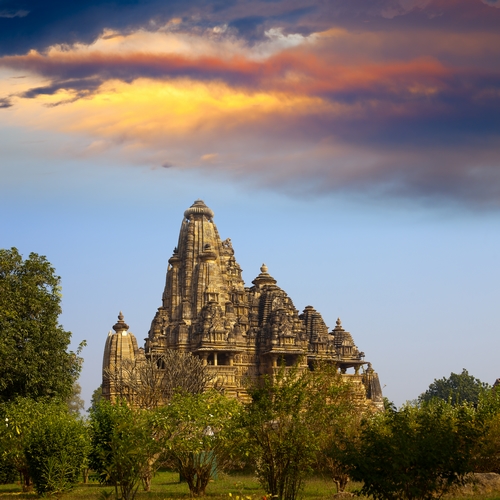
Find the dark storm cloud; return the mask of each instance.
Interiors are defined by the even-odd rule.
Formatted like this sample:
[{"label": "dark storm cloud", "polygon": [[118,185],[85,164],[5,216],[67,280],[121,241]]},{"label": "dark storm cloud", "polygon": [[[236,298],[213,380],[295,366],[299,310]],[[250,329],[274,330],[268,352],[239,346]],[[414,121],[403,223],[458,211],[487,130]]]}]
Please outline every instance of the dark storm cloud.
[{"label": "dark storm cloud", "polygon": [[153,31],[174,17],[182,19],[183,23],[178,29],[191,30],[225,24],[229,25],[238,35],[251,41],[262,38],[266,30],[272,27],[281,27],[285,33],[300,33],[305,35],[337,26],[362,29],[387,30],[404,28],[414,31],[424,27],[437,30],[447,29],[493,31],[500,25],[500,9],[495,8],[498,2],[473,0],[415,0],[411,1],[377,0],[370,2],[363,0],[334,0],[326,2],[319,0],[279,0],[271,2],[262,0],[221,0],[217,2],[208,2],[201,0],[94,0],[71,2],[64,0],[0,0],[0,54],[23,54],[32,49],[41,51],[54,44],[92,43],[107,29],[128,32],[141,28]]}]

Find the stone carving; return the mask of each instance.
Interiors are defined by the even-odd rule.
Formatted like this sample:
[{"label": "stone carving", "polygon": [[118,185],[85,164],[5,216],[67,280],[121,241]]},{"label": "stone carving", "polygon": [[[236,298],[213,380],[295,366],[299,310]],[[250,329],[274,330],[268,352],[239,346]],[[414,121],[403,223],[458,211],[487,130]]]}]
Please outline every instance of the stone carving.
[{"label": "stone carving", "polygon": [[178,243],[170,257],[162,303],[153,320],[143,352],[137,349],[136,343],[124,349],[124,340],[129,327],[119,322],[115,326],[116,333],[109,336],[104,359],[104,366],[119,366],[120,359],[132,356],[153,357],[168,349],[188,351],[204,360],[226,380],[225,393],[244,398],[243,381],[246,377],[274,373],[280,360],[285,360],[287,365],[298,363],[302,369],[307,369],[316,361],[334,362],[345,377],[351,377],[360,388],[360,398],[370,402],[378,408],[384,408],[378,376],[363,358],[364,354],[358,350],[349,332],[345,331],[339,318],[333,331],[329,332],[320,313],[308,305],[300,315],[290,298],[277,284],[264,263],[250,288],[245,287],[230,237],[222,241],[213,220],[215,213],[201,200],[196,200],[194,204],[184,212]]}]

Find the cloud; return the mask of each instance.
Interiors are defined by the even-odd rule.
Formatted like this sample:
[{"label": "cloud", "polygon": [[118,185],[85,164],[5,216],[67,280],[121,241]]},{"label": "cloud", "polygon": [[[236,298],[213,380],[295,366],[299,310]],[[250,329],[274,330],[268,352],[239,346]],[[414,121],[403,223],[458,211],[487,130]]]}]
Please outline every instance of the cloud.
[{"label": "cloud", "polygon": [[294,34],[308,35],[335,27],[364,31],[368,25],[374,30],[390,31],[395,29],[412,31],[429,28],[444,31],[466,31],[495,32],[500,22],[500,12],[494,0],[482,2],[475,0],[377,0],[369,3],[364,0],[337,0],[333,3],[319,0],[252,0],[207,2],[200,0],[143,0],[137,3],[126,0],[90,0],[75,2],[61,2],[57,0],[22,0],[3,0],[2,7],[5,16],[0,16],[0,54],[23,54],[32,49],[42,52],[49,47],[57,44],[70,45],[77,43],[92,44],[107,30],[123,33],[130,33],[141,29],[154,32],[167,26],[176,31],[200,33],[211,29],[214,34],[221,26],[227,26],[229,31],[250,43],[262,41],[270,29],[279,28],[285,35]]},{"label": "cloud", "polygon": [[0,98],[0,108],[8,108],[12,106],[14,106],[9,98]]},{"label": "cloud", "polygon": [[26,10],[0,10],[0,18],[6,18],[10,19],[18,17],[22,18],[27,16],[30,12]]},{"label": "cloud", "polygon": [[[168,169],[202,168],[265,186],[297,193],[331,193],[340,190],[383,196],[454,200],[476,206],[500,205],[500,85],[500,35],[492,27],[499,19],[499,10],[484,3],[465,0],[380,0],[369,3],[355,0],[326,3],[310,1],[226,1],[216,4],[189,2],[144,3],[145,11],[135,18],[135,4],[126,4],[123,13],[108,16],[87,31],[84,24],[109,8],[99,1],[82,3],[81,27],[70,40],[57,29],[48,38],[36,37],[38,50],[0,57],[1,74],[11,75],[0,82],[3,106],[13,125],[50,130],[86,139],[88,145],[74,155],[86,157],[117,151],[124,162]],[[66,26],[77,15],[70,5],[53,20]],[[47,46],[49,38],[60,44]]]}]

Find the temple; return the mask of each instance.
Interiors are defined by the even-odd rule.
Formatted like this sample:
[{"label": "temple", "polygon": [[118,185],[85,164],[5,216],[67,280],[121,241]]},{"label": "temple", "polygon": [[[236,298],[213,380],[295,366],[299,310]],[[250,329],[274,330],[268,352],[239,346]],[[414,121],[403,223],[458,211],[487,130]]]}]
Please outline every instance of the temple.
[{"label": "temple", "polygon": [[162,301],[153,320],[143,349],[139,348],[134,335],[130,333],[121,313],[106,342],[103,367],[103,395],[112,400],[114,396],[113,385],[106,373],[119,370],[123,360],[152,359],[171,349],[189,352],[199,357],[230,396],[246,399],[245,378],[274,373],[282,363],[289,367],[296,364],[303,369],[311,369],[318,360],[334,363],[341,374],[352,382],[358,400],[379,409],[383,409],[383,399],[378,376],[356,346],[350,333],[344,330],[339,318],[334,329],[330,332],[320,313],[308,305],[300,314],[289,296],[281,289],[264,264],[250,287],[245,287],[241,269],[236,260],[230,239],[222,240],[213,221],[214,213],[202,200],[197,200],[184,214],[178,242],[169,261]]}]

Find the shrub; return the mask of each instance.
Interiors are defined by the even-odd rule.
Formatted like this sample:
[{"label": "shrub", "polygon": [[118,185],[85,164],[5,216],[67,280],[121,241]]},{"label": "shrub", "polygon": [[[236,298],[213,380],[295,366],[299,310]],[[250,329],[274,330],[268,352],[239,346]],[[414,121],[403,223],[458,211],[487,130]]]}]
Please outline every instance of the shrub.
[{"label": "shrub", "polygon": [[88,444],[88,437],[86,428],[82,421],[69,414],[60,412],[48,413],[43,416],[31,427],[25,451],[30,473],[36,490],[39,495],[45,495],[60,494],[72,488],[78,481],[79,475],[86,459]]}]

